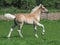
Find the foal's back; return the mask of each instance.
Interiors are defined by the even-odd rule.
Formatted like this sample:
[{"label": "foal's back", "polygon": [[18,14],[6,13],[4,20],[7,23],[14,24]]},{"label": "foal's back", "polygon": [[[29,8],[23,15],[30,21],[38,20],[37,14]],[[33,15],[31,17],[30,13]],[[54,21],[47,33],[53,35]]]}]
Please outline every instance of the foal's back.
[{"label": "foal's back", "polygon": [[33,24],[33,21],[35,17],[34,14],[16,14],[16,20],[20,22],[24,22],[29,24]]}]

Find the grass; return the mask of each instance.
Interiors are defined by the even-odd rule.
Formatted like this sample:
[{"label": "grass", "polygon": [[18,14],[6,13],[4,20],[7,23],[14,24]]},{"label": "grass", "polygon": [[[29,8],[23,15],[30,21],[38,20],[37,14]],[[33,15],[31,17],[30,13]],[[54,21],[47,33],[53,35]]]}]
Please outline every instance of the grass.
[{"label": "grass", "polygon": [[[17,26],[12,33],[11,37],[9,40],[7,37],[8,33],[13,22],[12,21],[6,22],[8,21],[0,21],[0,45],[60,45],[60,34],[59,36],[60,32],[60,20],[56,21],[46,20],[41,20],[41,23],[44,24],[46,32],[47,33],[43,36],[41,35],[42,29],[42,27],[38,27],[37,31],[39,36],[38,40],[36,37],[35,39],[33,27],[32,25],[24,25],[22,30],[24,38],[22,40],[21,36],[20,38],[17,31]],[[13,7],[9,7],[9,8],[0,9],[0,14],[9,13],[15,14],[16,13],[22,13],[20,12],[24,13],[28,12],[29,14],[30,10],[21,10]],[[55,9],[49,9],[50,12],[60,12],[59,10]]]},{"label": "grass", "polygon": [[[33,9],[29,10],[30,9],[27,10],[19,9],[12,6],[12,7],[5,8],[1,8],[0,11],[0,15],[2,15],[6,13],[16,14],[17,13],[28,13]],[[60,12],[60,9],[50,8],[46,8],[50,11],[48,12],[55,12],[53,13]]]},{"label": "grass", "polygon": [[5,8],[2,8],[0,9],[0,13],[1,15],[7,13],[15,14],[18,13],[27,13],[25,12],[29,13],[30,11],[31,10],[26,10],[20,9],[13,7],[9,7]]},{"label": "grass", "polygon": [[49,12],[57,13],[60,12],[60,9],[51,8],[47,10],[49,10]]},{"label": "grass", "polygon": [[41,20],[41,23],[44,24],[46,32],[47,33],[43,36],[41,35],[42,29],[42,27],[38,27],[37,31],[39,36],[38,40],[36,37],[35,39],[33,27],[32,25],[24,25],[22,30],[24,38],[19,37],[17,30],[17,26],[12,33],[11,38],[9,40],[7,37],[9,30],[13,22],[12,21],[6,22],[8,21],[0,21],[0,45],[60,45],[60,34],[59,36],[60,32],[60,20],[56,21],[46,20]]}]

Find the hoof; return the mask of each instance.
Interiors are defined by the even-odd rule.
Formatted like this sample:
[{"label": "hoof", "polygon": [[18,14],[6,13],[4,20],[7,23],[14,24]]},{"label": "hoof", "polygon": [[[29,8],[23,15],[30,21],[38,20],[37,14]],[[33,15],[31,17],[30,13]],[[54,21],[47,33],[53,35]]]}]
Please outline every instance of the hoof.
[{"label": "hoof", "polygon": [[9,34],[7,37],[10,38]]},{"label": "hoof", "polygon": [[38,38],[38,36],[39,35],[35,34],[35,37]]},{"label": "hoof", "polygon": [[42,35],[46,34],[44,33],[43,31]]},{"label": "hoof", "polygon": [[8,39],[11,39],[9,38],[11,37],[7,36]]},{"label": "hoof", "polygon": [[19,36],[22,38],[23,38],[23,36]]}]

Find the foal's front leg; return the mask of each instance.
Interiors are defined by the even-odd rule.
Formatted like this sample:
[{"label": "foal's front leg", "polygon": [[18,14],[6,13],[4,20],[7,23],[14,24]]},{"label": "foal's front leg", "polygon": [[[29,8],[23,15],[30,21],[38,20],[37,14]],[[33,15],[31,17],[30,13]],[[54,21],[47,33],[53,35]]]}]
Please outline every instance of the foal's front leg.
[{"label": "foal's front leg", "polygon": [[44,25],[39,23],[40,22],[35,22],[37,25],[42,27],[43,28],[42,33],[44,36],[45,32]]}]

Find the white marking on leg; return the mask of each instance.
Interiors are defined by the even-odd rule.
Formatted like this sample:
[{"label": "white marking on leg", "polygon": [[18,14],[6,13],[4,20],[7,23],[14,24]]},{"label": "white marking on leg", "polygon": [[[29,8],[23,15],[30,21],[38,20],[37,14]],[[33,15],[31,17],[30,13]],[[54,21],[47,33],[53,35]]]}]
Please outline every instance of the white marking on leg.
[{"label": "white marking on leg", "polygon": [[36,26],[35,25],[35,30],[37,30]]},{"label": "white marking on leg", "polygon": [[38,38],[37,32],[37,28],[35,24],[34,29],[35,33],[35,37]]},{"label": "white marking on leg", "polygon": [[20,29],[18,31],[20,36],[23,38],[22,31],[21,30],[23,26],[24,23],[22,22],[20,25]]},{"label": "white marking on leg", "polygon": [[43,28],[42,34],[44,35],[45,31]]},{"label": "white marking on leg", "polygon": [[7,37],[9,38],[13,30],[12,28],[11,28]]},{"label": "white marking on leg", "polygon": [[18,30],[19,35],[23,38],[23,34],[22,36],[21,30]]}]

